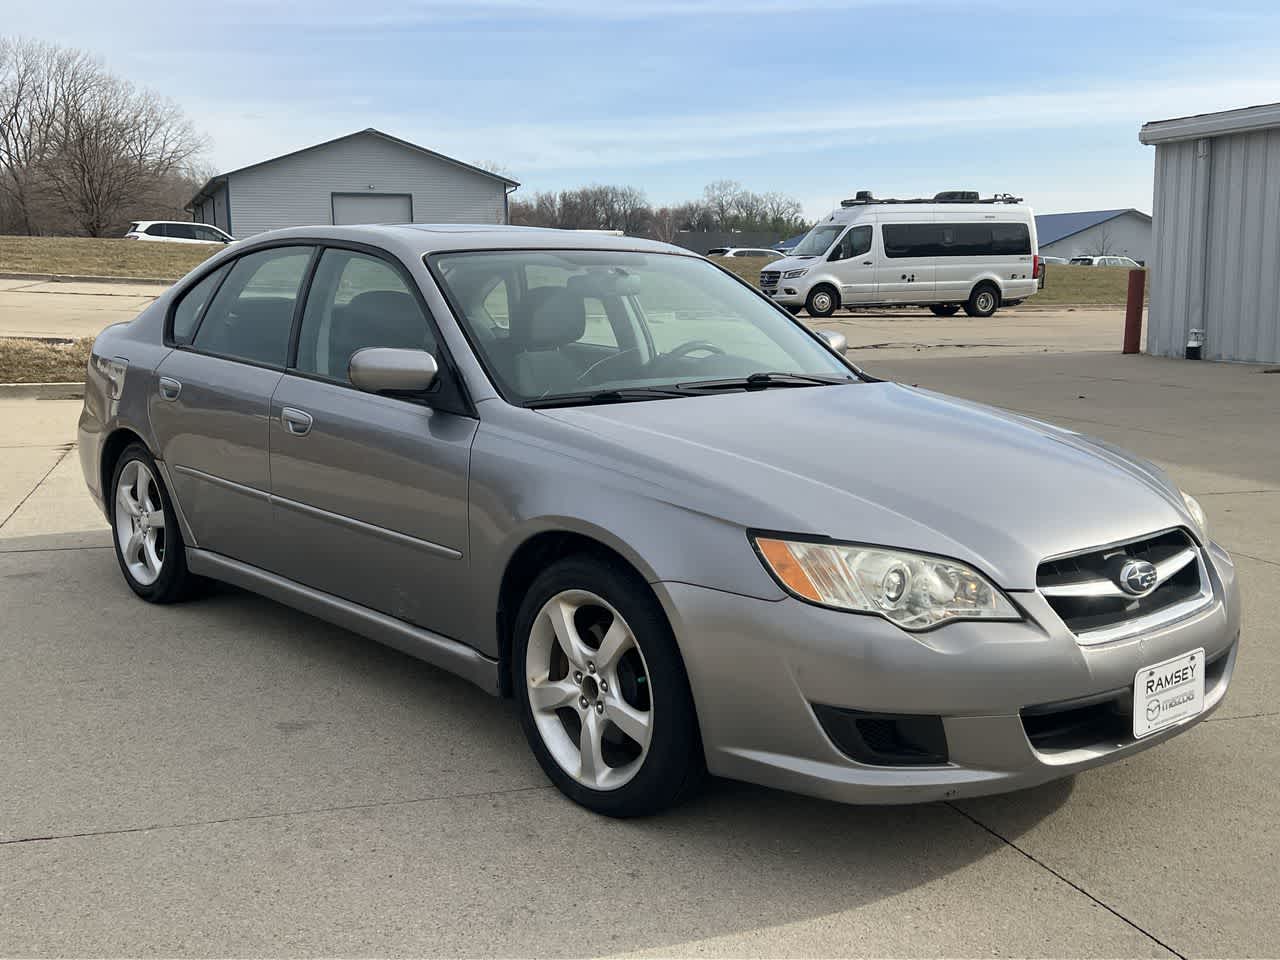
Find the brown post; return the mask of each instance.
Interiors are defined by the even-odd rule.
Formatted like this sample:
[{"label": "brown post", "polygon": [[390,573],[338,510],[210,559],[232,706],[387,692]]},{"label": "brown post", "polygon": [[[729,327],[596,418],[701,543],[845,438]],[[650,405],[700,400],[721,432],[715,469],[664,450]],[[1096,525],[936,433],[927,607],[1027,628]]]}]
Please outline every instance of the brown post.
[{"label": "brown post", "polygon": [[1127,298],[1122,353],[1127,354],[1137,354],[1140,349],[1142,318],[1144,302],[1146,271],[1140,268],[1130,270],[1128,280]]}]

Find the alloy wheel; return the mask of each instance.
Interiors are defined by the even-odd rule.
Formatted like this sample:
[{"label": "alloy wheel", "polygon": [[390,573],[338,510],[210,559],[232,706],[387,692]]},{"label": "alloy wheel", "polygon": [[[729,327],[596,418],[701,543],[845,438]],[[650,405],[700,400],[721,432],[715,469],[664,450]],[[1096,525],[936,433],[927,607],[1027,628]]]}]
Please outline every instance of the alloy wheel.
[{"label": "alloy wheel", "polygon": [[567,590],[550,597],[534,619],[527,648],[525,676],[531,712],[540,737],[557,764],[578,783],[593,790],[607,791],[621,788],[639,772],[650,749],[654,717],[649,671],[636,637],[620,613],[600,597],[585,590]]},{"label": "alloy wheel", "polygon": [[981,291],[976,298],[975,305],[980,313],[985,313],[994,310],[995,303],[994,296],[990,291]]},{"label": "alloy wheel", "polygon": [[114,506],[115,530],[118,544],[128,572],[139,585],[148,586],[156,582],[163,568],[166,542],[166,521],[163,503],[156,479],[146,464],[135,458],[126,464],[120,474],[115,493]]}]

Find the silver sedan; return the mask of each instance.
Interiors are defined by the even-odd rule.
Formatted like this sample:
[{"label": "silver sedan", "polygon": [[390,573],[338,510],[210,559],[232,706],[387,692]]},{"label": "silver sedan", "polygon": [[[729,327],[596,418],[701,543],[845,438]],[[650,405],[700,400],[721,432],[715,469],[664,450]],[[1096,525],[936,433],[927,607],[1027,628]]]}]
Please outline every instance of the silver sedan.
[{"label": "silver sedan", "polygon": [[101,334],[90,362],[79,444],[86,482],[110,519],[123,580],[142,599],[163,604],[192,596],[207,577],[265,594],[460,674],[493,695],[515,697],[529,746],[549,778],[575,802],[617,817],[655,812],[689,794],[707,772],[851,802],[913,802],[988,793],[1036,784],[1144,750],[1190,728],[1224,700],[1240,634],[1240,598],[1232,559],[1209,538],[1202,510],[1154,465],[1067,430],[873,377],[846,360],[840,335],[812,331],[712,262],[660,243],[579,233],[492,227],[307,227],[256,236],[213,256],[133,320]]}]

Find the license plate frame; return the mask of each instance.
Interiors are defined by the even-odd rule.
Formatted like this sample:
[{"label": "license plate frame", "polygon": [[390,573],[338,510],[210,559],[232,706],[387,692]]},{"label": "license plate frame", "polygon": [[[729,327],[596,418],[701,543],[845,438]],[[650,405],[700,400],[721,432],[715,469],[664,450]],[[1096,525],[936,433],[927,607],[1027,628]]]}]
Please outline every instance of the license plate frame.
[{"label": "license plate frame", "polygon": [[1142,668],[1136,672],[1133,685],[1133,735],[1135,739],[1141,739],[1167,729],[1202,713],[1205,705],[1205,652],[1202,647],[1183,654]]}]

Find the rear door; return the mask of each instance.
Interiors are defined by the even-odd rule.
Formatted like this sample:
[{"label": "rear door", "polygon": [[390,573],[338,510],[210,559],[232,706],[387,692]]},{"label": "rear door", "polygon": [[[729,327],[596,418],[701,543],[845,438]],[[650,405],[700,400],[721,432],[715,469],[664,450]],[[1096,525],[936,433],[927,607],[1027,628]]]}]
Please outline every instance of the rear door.
[{"label": "rear door", "polygon": [[271,397],[283,374],[298,293],[314,252],[311,246],[281,246],[247,254],[201,281],[176,303],[169,321],[169,340],[176,348],[158,366],[158,387],[149,404],[152,426],[160,444],[160,458],[167,464],[177,498],[199,547],[260,566],[272,566],[271,512],[269,504],[268,421]]},{"label": "rear door", "polygon": [[880,219],[882,255],[876,266],[877,301],[891,304],[929,302],[934,298],[935,265],[942,248],[941,234],[931,215],[917,214],[881,214]]},{"label": "rear door", "polygon": [[[465,620],[468,470],[471,444],[479,421],[462,413],[459,387],[413,280],[397,262],[368,250],[327,248],[319,260],[301,319],[295,358],[275,390],[270,409],[270,470],[275,529],[282,546],[280,573],[300,583],[449,636],[460,636]],[[431,397],[403,398],[370,394],[354,388],[348,377],[349,358],[360,349],[379,346],[427,350],[438,358],[441,382]]]}]

